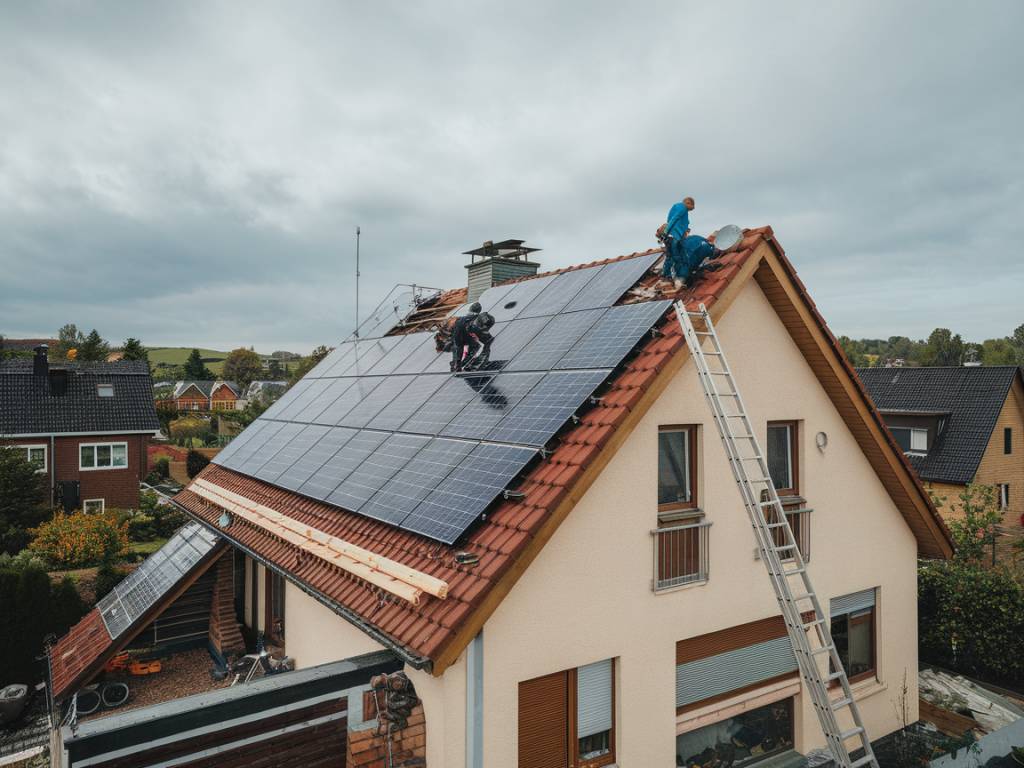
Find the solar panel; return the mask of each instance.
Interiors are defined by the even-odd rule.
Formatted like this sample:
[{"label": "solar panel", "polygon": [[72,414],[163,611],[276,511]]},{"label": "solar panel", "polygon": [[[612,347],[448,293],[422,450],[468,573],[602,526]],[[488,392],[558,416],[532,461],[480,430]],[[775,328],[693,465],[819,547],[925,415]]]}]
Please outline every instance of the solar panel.
[{"label": "solar panel", "polygon": [[477,393],[478,397],[473,399],[441,430],[441,434],[452,437],[475,438],[485,435],[540,381],[544,374],[539,373],[507,374],[503,373],[488,379],[481,379],[482,385]]},{"label": "solar panel", "polygon": [[341,419],[341,426],[361,428],[365,426],[389,403],[394,399],[401,396],[404,389],[412,382],[415,377],[408,375],[397,375],[382,378],[379,384]]},{"label": "solar panel", "polygon": [[388,337],[354,341],[354,353],[347,359],[347,366],[344,360],[326,375],[331,376],[364,376],[404,337],[400,336]]},{"label": "solar panel", "polygon": [[216,535],[196,523],[189,523],[177,531],[161,549],[146,559],[143,563],[96,604],[110,638],[115,640],[147,613],[154,603],[158,600],[211,551],[218,541]]},{"label": "solar panel", "polygon": [[356,434],[357,430],[339,427],[327,428],[326,433],[273,482],[277,485],[291,490],[296,491]]},{"label": "solar panel", "polygon": [[[563,314],[553,317],[538,334],[528,341],[520,351],[503,370],[528,370],[547,371],[554,367],[562,358],[604,313],[604,308]],[[515,320],[512,325],[528,322],[524,320]]]},{"label": "solar panel", "polygon": [[536,296],[555,280],[556,274],[544,277],[531,279],[513,284],[511,290],[497,301],[488,312],[494,317],[496,322],[514,319]]},{"label": "solar panel", "polygon": [[401,527],[448,544],[453,543],[486,509],[494,498],[522,471],[536,454],[534,449],[522,447],[481,444],[460,462],[458,466],[431,491],[401,523]]},{"label": "solar panel", "polygon": [[477,396],[477,392],[485,385],[489,377],[485,376],[467,376],[447,377],[446,383],[430,397],[424,403],[401,427],[401,432],[435,435],[440,434],[444,428],[467,404]]},{"label": "solar panel", "polygon": [[387,299],[366,319],[359,325],[358,336],[364,339],[382,336],[396,326],[401,324],[417,306],[417,300],[416,293],[412,290],[407,290]]},{"label": "solar panel", "polygon": [[433,334],[416,334],[428,336],[428,340],[417,348],[410,354],[394,369],[394,373],[422,373],[440,357],[443,361],[448,356],[437,351]]},{"label": "solar panel", "polygon": [[600,271],[600,266],[591,268],[574,270],[558,274],[519,314],[519,318],[556,314],[562,311],[568,304]]},{"label": "solar panel", "polygon": [[241,465],[239,471],[250,475],[257,476],[261,467],[281,450],[298,434],[304,429],[305,425],[294,423],[284,423],[281,429],[274,434]]},{"label": "solar panel", "polygon": [[397,525],[416,507],[418,503],[452,471],[459,467],[462,460],[479,443],[441,438],[433,438],[390,479],[381,488],[359,512],[364,515]]},{"label": "solar panel", "polygon": [[298,381],[264,411],[261,417],[266,419],[275,418],[280,412],[289,407],[291,403],[305,392],[316,381],[304,378]]},{"label": "solar panel", "polygon": [[626,353],[634,347],[641,338],[670,307],[670,300],[611,307],[581,340],[562,359],[555,367],[559,369],[613,367],[618,364]]},{"label": "solar panel", "polygon": [[257,477],[271,483],[277,482],[279,476],[295,462],[305,455],[313,445],[319,441],[329,430],[327,426],[311,425],[304,428],[297,434],[257,471]]},{"label": "solar panel", "polygon": [[[512,290],[514,284],[506,284],[504,285],[494,286],[485,290],[475,301],[481,305],[482,311],[490,313],[496,306],[500,300]],[[471,303],[467,303],[462,305],[453,312],[451,316],[460,317],[468,313]]]},{"label": "solar panel", "polygon": [[313,381],[297,396],[290,401],[287,406],[277,411],[274,416],[275,419],[289,421],[294,419],[307,405],[313,401],[327,389],[331,384],[335,383],[335,379],[319,379]]},{"label": "solar panel", "polygon": [[433,374],[424,374],[415,377],[402,393],[402,397],[392,400],[366,425],[370,428],[392,431],[396,430],[418,410],[437,389],[447,381],[449,377]]},{"label": "solar panel", "polygon": [[348,412],[372,392],[375,387],[379,385],[383,378],[364,377],[366,378],[355,379],[352,385],[344,388],[339,397],[320,413],[309,420],[313,422],[333,426],[341,425],[342,420]]},{"label": "solar panel", "polygon": [[609,263],[603,266],[598,273],[565,308],[566,311],[612,306],[661,256],[661,252]]},{"label": "solar panel", "polygon": [[488,440],[539,446],[543,446],[581,406],[589,395],[603,382],[611,370],[606,370],[595,370],[548,373],[498,424],[487,436]]},{"label": "solar panel", "polygon": [[333,403],[359,380],[356,378],[332,378],[319,380],[327,385],[293,417],[294,422],[311,423]]},{"label": "solar panel", "polygon": [[328,496],[327,501],[353,511],[359,511],[366,502],[395,474],[403,467],[429,442],[430,438],[416,435],[400,434],[392,434],[375,450]]},{"label": "solar panel", "polygon": [[298,493],[322,500],[326,499],[343,480],[384,442],[388,436],[386,433],[361,430],[353,435],[339,450],[299,487]]},{"label": "solar panel", "polygon": [[339,364],[352,353],[354,348],[352,344],[343,342],[336,347],[303,378],[310,379],[322,378],[330,369]]},{"label": "solar panel", "polygon": [[427,333],[416,333],[398,337],[399,341],[384,357],[368,370],[369,375],[386,375],[392,373],[424,344],[428,344],[430,350],[434,350],[433,334]]},{"label": "solar panel", "polygon": [[217,458],[222,466],[237,470],[259,448],[274,434],[283,426],[282,422],[259,420],[248,429],[253,429],[253,433],[249,439],[225,459],[219,454]]},{"label": "solar panel", "polygon": [[230,460],[231,456],[238,452],[244,445],[254,438],[266,427],[269,422],[257,420],[238,435],[232,439],[232,441],[213,457],[212,462],[216,464],[225,465]]}]

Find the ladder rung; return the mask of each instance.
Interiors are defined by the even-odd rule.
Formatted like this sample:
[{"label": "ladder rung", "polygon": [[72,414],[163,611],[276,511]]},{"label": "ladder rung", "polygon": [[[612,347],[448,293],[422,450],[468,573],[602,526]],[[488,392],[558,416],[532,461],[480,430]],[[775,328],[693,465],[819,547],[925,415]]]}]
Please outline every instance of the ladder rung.
[{"label": "ladder rung", "polygon": [[709,332],[703,332],[694,330],[695,335],[706,336],[713,336],[716,334]]},{"label": "ladder rung", "polygon": [[792,597],[793,602],[798,602],[802,600],[808,600],[814,597],[814,593],[809,592],[794,596]]},{"label": "ladder rung", "polygon": [[789,576],[802,574],[806,572],[806,567],[801,566],[791,570],[787,570],[783,569],[784,576]]},{"label": "ladder rung", "polygon": [[829,645],[825,645],[811,651],[811,655],[816,656],[820,655],[824,653],[828,653],[832,650],[833,646]]},{"label": "ladder rung", "polygon": [[837,711],[850,704],[853,702],[853,699],[847,697],[831,702],[830,705],[833,711]]},{"label": "ladder rung", "polygon": [[726,376],[730,376],[730,373],[726,371],[714,371],[708,370],[707,373],[709,375]]},{"label": "ladder rung", "polygon": [[702,353],[706,356],[724,356],[723,353],[719,352],[711,352],[705,351]]},{"label": "ladder rung", "polygon": [[772,506],[776,504],[777,503],[773,500],[767,500],[769,501],[761,502],[760,501],[759,506],[764,507]]},{"label": "ladder rung", "polygon": [[844,670],[839,670],[828,675],[825,679],[826,682],[830,682],[842,678],[845,674]]},{"label": "ladder rung", "polygon": [[785,546],[775,548],[774,551],[778,553],[791,550],[796,550],[799,548],[795,545],[783,545]]},{"label": "ladder rung", "polygon": [[873,765],[875,764],[875,759],[873,754],[869,754],[860,758],[856,761],[851,764],[851,768],[862,768],[862,766]]},{"label": "ladder rung", "polygon": [[806,631],[817,625],[824,625],[824,619],[816,619],[806,624],[802,624],[802,628]]},{"label": "ladder rung", "polygon": [[765,526],[768,528],[776,529],[789,526],[788,522],[782,522],[778,523],[774,523],[768,524]]},{"label": "ladder rung", "polygon": [[840,739],[843,741],[847,740],[847,739],[864,733],[864,729],[860,726],[857,726],[847,731],[843,731],[840,735]]}]

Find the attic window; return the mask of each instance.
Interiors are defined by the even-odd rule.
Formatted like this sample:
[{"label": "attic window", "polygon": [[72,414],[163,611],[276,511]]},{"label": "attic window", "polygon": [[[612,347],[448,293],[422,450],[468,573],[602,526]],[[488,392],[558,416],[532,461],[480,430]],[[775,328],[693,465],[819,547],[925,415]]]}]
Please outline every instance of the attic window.
[{"label": "attic window", "polygon": [[101,383],[97,385],[97,395],[100,397],[114,397],[114,388],[113,384],[107,383]]}]

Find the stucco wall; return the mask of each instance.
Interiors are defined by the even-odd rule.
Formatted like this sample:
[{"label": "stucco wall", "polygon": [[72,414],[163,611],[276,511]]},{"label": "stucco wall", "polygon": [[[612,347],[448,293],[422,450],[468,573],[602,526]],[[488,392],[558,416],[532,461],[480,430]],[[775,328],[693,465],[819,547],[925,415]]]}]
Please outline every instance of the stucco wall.
[{"label": "stucco wall", "polygon": [[285,645],[287,654],[294,659],[298,669],[340,660],[356,655],[381,650],[382,646],[347,621],[288,581],[286,581],[285,596]]},{"label": "stucco wall", "polygon": [[[609,657],[617,658],[617,756],[619,765],[673,765],[676,711],[674,685],[675,641],[779,613],[762,563],[754,559],[754,540],[691,363],[687,363],[484,627],[484,752],[487,766],[516,766],[518,682]],[[800,419],[801,490],[812,508],[811,572],[821,599],[879,586],[879,682],[859,685],[865,721],[874,739],[898,727],[892,706],[906,669],[909,673],[911,717],[916,719],[916,542],[855,442],[756,284],[751,280],[720,324],[720,333],[749,410],[763,440],[767,420]],[[702,505],[712,525],[710,541],[710,582],[658,596],[651,591],[652,529],[656,523],[656,445],[658,424],[701,423],[699,475]],[[462,659],[439,680],[414,676],[427,713],[429,765],[464,766],[464,743],[465,671]],[[803,696],[796,718],[797,748],[804,751],[824,744],[809,704]],[[830,441],[824,454],[814,447],[814,434],[825,431]]]}]

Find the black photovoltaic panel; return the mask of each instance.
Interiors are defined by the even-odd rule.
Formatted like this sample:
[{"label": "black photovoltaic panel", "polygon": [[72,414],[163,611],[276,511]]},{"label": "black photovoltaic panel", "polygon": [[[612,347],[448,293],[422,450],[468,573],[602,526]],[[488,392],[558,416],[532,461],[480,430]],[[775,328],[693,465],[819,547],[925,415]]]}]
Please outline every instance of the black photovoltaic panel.
[{"label": "black photovoltaic panel", "polygon": [[276,483],[280,475],[309,451],[311,447],[319,441],[330,428],[317,425],[311,425],[306,427],[299,432],[257,471],[256,475],[261,479],[271,483]]},{"label": "black photovoltaic panel", "polygon": [[354,349],[351,355],[325,374],[325,377],[348,376],[364,376],[404,337],[398,336],[374,339],[351,341]]},{"label": "black photovoltaic panel", "polygon": [[363,515],[394,524],[400,524],[404,519],[430,491],[434,489],[449,473],[458,469],[462,460],[479,443],[441,438],[433,438],[392,477],[381,488],[359,511]]},{"label": "black photovoltaic panel", "polygon": [[518,314],[519,318],[532,317],[542,315],[552,315],[561,312],[569,303],[587,284],[601,270],[600,266],[591,268],[574,270],[559,274]]},{"label": "black photovoltaic panel", "polygon": [[544,373],[509,374],[503,373],[488,379],[481,379],[482,385],[476,395],[440,433],[446,436],[478,439],[489,432],[543,378]]},{"label": "black photovoltaic panel", "polygon": [[661,256],[661,252],[610,263],[600,268],[599,272],[576,296],[565,308],[566,311],[612,306]]},{"label": "black photovoltaic panel", "polygon": [[415,377],[402,393],[401,397],[391,401],[366,425],[370,428],[391,431],[398,430],[404,422],[408,420],[449,378],[445,376],[436,374],[424,374]]},{"label": "black photovoltaic panel", "polygon": [[359,430],[298,489],[299,493],[316,499],[325,500],[343,480],[384,442],[388,438],[388,433]]},{"label": "black photovoltaic panel", "polygon": [[297,382],[263,412],[260,418],[269,419],[275,418],[278,414],[287,408],[310,387],[316,381],[304,378]]},{"label": "black photovoltaic panel", "polygon": [[439,358],[448,359],[451,355],[437,352],[434,334],[425,334],[428,338],[426,342],[418,347],[403,360],[399,364],[395,369],[394,373],[407,373],[412,374],[424,372],[433,363]]},{"label": "black photovoltaic panel", "polygon": [[359,430],[338,427],[326,428],[327,432],[275,480],[274,484],[292,491],[298,491],[301,486],[344,446]]},{"label": "black photovoltaic panel", "polygon": [[353,511],[360,511],[364,504],[395,474],[403,467],[429,442],[430,438],[416,435],[400,434],[392,434],[379,447],[367,456],[361,464],[327,497],[327,501]]},{"label": "black photovoltaic panel", "polygon": [[415,333],[396,337],[400,339],[387,354],[372,367],[368,371],[369,375],[385,375],[395,372],[401,363],[405,361],[419,349],[424,343],[429,344],[429,349],[434,350],[433,333]]},{"label": "black photovoltaic panel", "polygon": [[457,376],[447,377],[446,383],[430,397],[425,402],[401,427],[401,432],[434,435],[440,434],[444,428],[468,403],[476,397],[478,392],[487,382],[488,376]]},{"label": "black photovoltaic panel", "polygon": [[258,420],[245,429],[212,459],[213,463],[223,465],[227,465],[231,457],[236,453],[250,441],[260,434],[261,431],[267,427],[269,421]]},{"label": "black photovoltaic panel", "polygon": [[283,422],[261,420],[256,422],[262,427],[242,446],[225,460],[221,462],[223,466],[238,471],[253,454],[257,450],[263,446],[266,442],[284,426]]},{"label": "black photovoltaic panel", "polygon": [[490,353],[490,360],[494,369],[500,369],[509,364],[524,347],[532,341],[553,318],[547,316],[513,320],[495,325],[494,336]]},{"label": "black photovoltaic panel", "polygon": [[[508,284],[491,287],[485,290],[476,300],[481,305],[482,311],[491,312],[501,300],[506,295],[512,290],[513,286]],[[468,313],[471,303],[466,303],[459,307],[452,315],[458,317],[463,316]]]},{"label": "black photovoltaic panel", "polygon": [[296,420],[296,416],[304,410],[309,404],[315,400],[336,380],[328,379],[314,380],[298,395],[290,400],[287,406],[276,411],[273,418],[284,421]]},{"label": "black photovoltaic panel", "polygon": [[513,319],[542,291],[556,279],[556,275],[527,280],[513,284],[511,290],[499,299],[491,309],[487,311],[499,322]]},{"label": "black photovoltaic panel", "polygon": [[304,378],[309,379],[321,378],[335,366],[343,363],[343,360],[353,352],[354,348],[350,343],[343,342],[336,347],[308,373]]},{"label": "black photovoltaic panel", "polygon": [[274,457],[298,434],[304,429],[305,425],[294,423],[286,423],[241,465],[239,471],[252,476],[257,476],[263,465]]},{"label": "black photovoltaic panel", "polygon": [[366,426],[386,405],[396,398],[400,397],[404,389],[416,378],[410,375],[396,375],[381,378],[380,383],[342,418],[340,424],[342,426],[361,428]]},{"label": "black photovoltaic panel", "polygon": [[[552,369],[563,357],[598,320],[606,310],[596,309],[558,315],[550,319],[546,326],[535,336],[531,338],[509,364],[504,366],[504,370],[519,370],[546,371]],[[527,322],[524,320],[515,320],[512,325]]]},{"label": "black photovoltaic panel", "polygon": [[610,308],[573,349],[569,351],[555,367],[561,369],[613,367],[619,363],[623,357],[670,307],[671,300],[618,306]]},{"label": "black photovoltaic panel", "polygon": [[341,394],[328,406],[321,413],[311,417],[310,421],[331,426],[339,426],[347,413],[371,393],[375,387],[379,385],[383,378],[365,377],[355,380],[352,386],[344,388]]},{"label": "black photovoltaic panel", "polygon": [[355,385],[358,380],[357,378],[326,378],[318,381],[325,385],[313,399],[307,400],[305,406],[295,414],[293,421],[305,423],[311,423],[333,403],[349,389]]},{"label": "black photovoltaic panel", "polygon": [[480,444],[445,478],[427,495],[401,523],[402,528],[448,544],[454,543],[471,524],[484,512],[491,502],[527,465],[536,454],[536,450],[524,447]]},{"label": "black photovoltaic panel", "polygon": [[607,369],[599,370],[555,372],[548,373],[505,417],[487,436],[488,440],[529,445],[543,446],[585,401],[588,396],[603,382],[611,371]]}]

